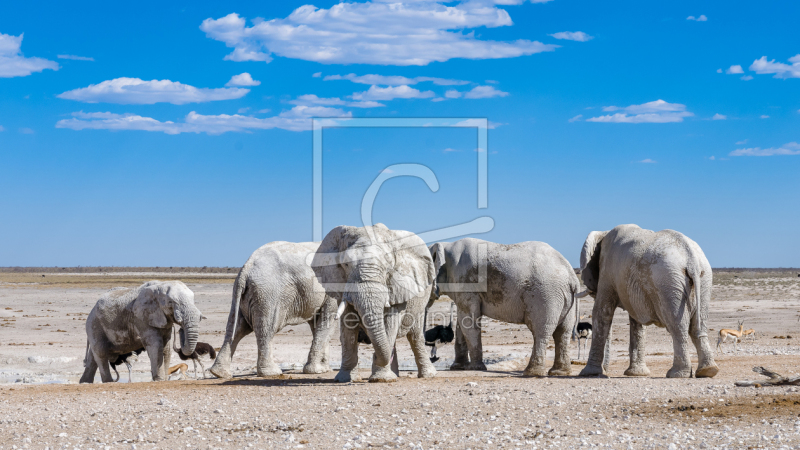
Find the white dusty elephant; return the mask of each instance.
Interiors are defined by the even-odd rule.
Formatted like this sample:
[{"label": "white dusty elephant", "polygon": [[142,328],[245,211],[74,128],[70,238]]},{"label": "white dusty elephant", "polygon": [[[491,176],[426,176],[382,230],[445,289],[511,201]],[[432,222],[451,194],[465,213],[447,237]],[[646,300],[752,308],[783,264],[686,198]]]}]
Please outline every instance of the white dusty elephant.
[{"label": "white dusty elephant", "polygon": [[[525,376],[566,375],[571,374],[571,363],[568,350],[571,332],[575,321],[576,303],[575,295],[580,285],[574,270],[565,258],[548,244],[541,242],[526,242],[510,245],[499,244],[472,238],[468,238],[449,243],[436,243],[430,247],[437,273],[435,291],[440,295],[448,295],[458,307],[458,316],[455,348],[456,356],[450,370],[486,370],[482,356],[480,317],[484,316],[510,323],[525,324],[533,334],[534,342],[530,361],[524,372]],[[545,358],[549,336],[555,339],[555,360],[551,369],[546,371]]]},{"label": "white dusty elephant", "polygon": [[645,363],[645,326],[652,324],[666,328],[673,340],[674,362],[666,377],[691,377],[690,338],[697,350],[699,361],[695,376],[700,377],[713,377],[718,372],[708,340],[707,323],[712,287],[712,270],[701,248],[693,241],[679,232],[668,230],[656,232],[642,229],[636,225],[621,225],[609,231],[593,231],[587,237],[581,255],[581,275],[588,292],[595,297],[593,312],[593,337],[587,366],[581,371],[580,376],[603,375],[603,349],[606,344],[615,309],[619,307],[627,311],[630,319],[630,365],[624,374],[630,376],[646,376],[650,373]]},{"label": "white dusty elephant", "polygon": [[173,323],[183,327],[185,339],[181,344],[181,353],[188,356],[194,352],[199,334],[199,324],[203,316],[194,303],[194,293],[181,281],[151,281],[135,288],[115,288],[104,294],[91,311],[86,321],[87,347],[84,363],[85,370],[80,380],[81,383],[92,383],[99,367],[103,383],[113,381],[109,365],[121,355],[144,348],[149,356],[153,381],[163,381],[168,379],[167,371],[172,349],[170,345]]},{"label": "white dusty elephant", "polygon": [[209,372],[220,378],[228,378],[232,376],[230,369],[231,359],[240,340],[251,332],[255,332],[258,350],[257,374],[262,377],[282,374],[281,368],[272,360],[272,339],[284,326],[308,323],[312,330],[313,338],[307,362],[303,369],[304,373],[322,373],[330,371],[328,360],[329,338],[335,323],[336,305],[335,299],[326,295],[310,266],[310,262],[320,243],[294,243],[279,241],[264,245],[253,253],[242,268],[234,284],[232,301],[224,343]]},{"label": "white dusty elephant", "polygon": [[408,337],[415,357],[419,377],[433,377],[436,372],[427,355],[423,333],[425,309],[429,301],[434,275],[433,261],[424,242],[412,232],[389,230],[383,223],[368,227],[339,226],[330,231],[322,242],[314,258],[312,266],[324,288],[340,302],[340,336],[342,348],[342,364],[335,380],[345,382],[361,379],[357,370],[358,354],[358,332],[360,327],[366,332],[375,350],[370,381],[395,381],[398,369],[391,370],[389,366],[396,361],[395,344],[397,338],[404,335]]}]

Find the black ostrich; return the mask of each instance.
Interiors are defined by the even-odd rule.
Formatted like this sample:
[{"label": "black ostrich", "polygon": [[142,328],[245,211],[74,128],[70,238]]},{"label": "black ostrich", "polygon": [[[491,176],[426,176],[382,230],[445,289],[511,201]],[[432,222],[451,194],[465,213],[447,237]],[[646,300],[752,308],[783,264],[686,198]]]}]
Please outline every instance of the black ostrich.
[{"label": "black ostrich", "polygon": [[[203,378],[205,378],[205,368],[200,359],[201,356],[208,355],[212,362],[216,357],[216,352],[210,344],[202,342],[197,342],[196,345],[195,350],[191,355],[187,356],[183,354],[176,344],[177,342],[174,336],[175,331],[173,328],[173,350],[177,353],[181,360],[186,361],[191,359],[193,362],[195,380],[198,377],[196,372],[197,364],[201,365]],[[184,331],[181,327],[179,334],[180,341],[183,342],[184,336]]]},{"label": "black ostrich", "polygon": [[[425,345],[432,347],[430,361],[435,362],[441,359],[436,355],[437,349],[437,343],[443,344],[452,342],[454,338],[453,318],[455,306],[455,304],[451,302],[450,318],[450,322],[447,326],[441,325],[437,325],[430,329],[424,332],[425,341]],[[427,311],[426,313],[426,321],[427,319]]]},{"label": "black ostrich", "polygon": [[142,353],[145,349],[141,347],[140,349],[127,353],[119,355],[116,360],[110,363],[111,368],[113,369],[116,374],[116,379],[114,379],[114,382],[118,382],[120,377],[116,367],[117,366],[124,363],[128,369],[129,375],[129,383],[132,382],[131,377],[131,373],[132,363],[138,359],[138,355]]},{"label": "black ostrich", "polygon": [[[580,340],[584,338],[584,349],[585,349],[589,338],[593,337],[592,336],[592,325],[587,322],[579,322],[577,325],[578,354],[578,358],[580,361],[581,348],[581,344]],[[585,316],[581,316],[582,320]]]}]

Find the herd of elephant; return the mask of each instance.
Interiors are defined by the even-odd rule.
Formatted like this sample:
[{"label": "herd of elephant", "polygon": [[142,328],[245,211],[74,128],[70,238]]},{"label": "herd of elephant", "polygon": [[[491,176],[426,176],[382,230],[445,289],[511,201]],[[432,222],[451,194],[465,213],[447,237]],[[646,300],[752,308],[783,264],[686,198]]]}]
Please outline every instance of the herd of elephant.
[{"label": "herd of elephant", "polygon": [[[586,366],[580,376],[603,375],[608,369],[611,324],[616,307],[626,310],[630,319],[630,364],[624,375],[649,376],[645,360],[645,325],[665,326],[673,341],[674,359],[666,377],[713,377],[718,371],[706,332],[712,286],[712,270],[700,246],[683,234],[670,230],[655,232],[632,225],[621,225],[609,231],[589,233],[579,258],[584,291],[569,261],[545,242],[528,242],[506,245],[470,238],[427,246],[417,235],[377,225],[365,227],[339,226],[330,231],[320,243],[271,242],[253,252],[236,278],[224,342],[209,372],[220,378],[231,378],[231,360],[240,340],[254,331],[258,347],[257,375],[270,376],[282,373],[272,356],[272,339],[283,327],[307,322],[314,336],[303,373],[316,374],[330,371],[328,345],[334,324],[339,323],[342,356],[337,382],[360,381],[358,366],[359,332],[366,333],[374,348],[370,381],[394,381],[398,375],[395,339],[406,335],[411,345],[420,378],[433,377],[437,373],[426,353],[424,333],[427,310],[439,296],[447,295],[457,306],[454,370],[484,370],[480,320],[483,316],[509,323],[527,325],[533,335],[533,349],[524,376],[571,375],[569,340],[578,318],[579,298],[588,294],[595,298],[592,314],[593,338]],[[87,346],[82,382],[93,382],[98,368],[103,382],[113,381],[108,365],[123,354],[144,348],[149,356],[153,381],[167,380],[173,323],[181,327],[180,352],[188,356],[195,351],[202,315],[194,303],[194,293],[180,281],[151,281],[139,287],[110,290],[98,301],[86,320]],[[555,361],[549,371],[544,363],[549,337],[555,341]],[[694,372],[690,357],[690,339],[698,353],[698,366]]]}]

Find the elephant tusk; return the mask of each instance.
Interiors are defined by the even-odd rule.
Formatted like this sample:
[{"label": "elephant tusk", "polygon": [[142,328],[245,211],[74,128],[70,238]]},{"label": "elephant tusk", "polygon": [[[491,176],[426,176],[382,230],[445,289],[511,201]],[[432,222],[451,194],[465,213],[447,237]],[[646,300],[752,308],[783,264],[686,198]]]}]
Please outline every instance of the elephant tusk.
[{"label": "elephant tusk", "polygon": [[575,293],[575,298],[582,298],[591,295],[588,289],[581,292],[576,294]]},{"label": "elephant tusk", "polygon": [[337,320],[341,317],[343,313],[346,306],[346,302],[344,301],[342,301],[339,305],[337,310],[336,317]]}]

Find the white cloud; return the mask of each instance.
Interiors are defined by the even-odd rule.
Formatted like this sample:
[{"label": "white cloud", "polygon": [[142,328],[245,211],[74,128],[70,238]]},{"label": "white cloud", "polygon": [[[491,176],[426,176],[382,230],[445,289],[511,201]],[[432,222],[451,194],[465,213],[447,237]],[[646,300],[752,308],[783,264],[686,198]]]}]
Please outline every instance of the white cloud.
[{"label": "white cloud", "polygon": [[743,145],[747,143],[748,139],[745,139],[741,141],[738,141],[734,144],[737,145]]},{"label": "white cloud", "polygon": [[688,16],[686,20],[701,22],[704,22],[708,20],[708,19],[705,15],[701,15],[698,17],[692,16]]},{"label": "white cloud", "polygon": [[732,156],[764,156],[787,155],[800,155],[800,145],[796,142],[791,142],[777,148],[772,148],[762,149],[758,147],[752,148],[743,148],[732,151],[729,155]]},{"label": "white cloud", "polygon": [[316,78],[320,78],[322,74],[321,72],[317,72],[313,74],[312,73],[312,77]]},{"label": "white cloud", "polygon": [[752,80],[753,78],[753,76],[747,75],[745,76],[743,76],[739,79],[746,81]]},{"label": "white cloud", "polygon": [[227,82],[225,86],[231,87],[240,86],[257,86],[261,84],[261,82],[253,79],[249,73],[245,72],[234,76]]},{"label": "white cloud", "polygon": [[19,128],[19,133],[24,134],[33,134],[36,132],[32,129],[27,127],[22,127],[24,128]]},{"label": "white cloud", "polygon": [[407,85],[383,87],[373,86],[372,86],[366,91],[354,93],[351,97],[355,100],[392,100],[396,98],[410,99],[415,98],[431,98],[436,95],[431,91],[420,91]]},{"label": "white cloud", "polygon": [[348,101],[337,98],[323,98],[319,97],[314,94],[308,94],[306,95],[302,95],[291,101],[289,103],[297,105],[311,105],[334,106],[344,106],[360,108],[365,108],[384,107],[384,104],[374,101]]},{"label": "white cloud", "polygon": [[41,58],[35,57],[24,57],[21,52],[21,46],[24,34],[18,36],[8,35],[0,33],[0,78],[22,77],[31,75],[32,73],[39,72],[47,69],[58,70],[60,67],[56,62]]},{"label": "white cloud", "polygon": [[477,99],[499,97],[505,97],[509,95],[509,93],[497,89],[492,86],[477,86],[472,89],[464,93],[464,98],[469,99]]},{"label": "white cloud", "polygon": [[248,93],[250,89],[238,88],[219,88],[215,89],[199,88],[168,80],[156,80],[146,81],[136,78],[117,78],[59,94],[57,97],[89,103],[146,104],[164,103],[181,104],[236,99],[240,98]]},{"label": "white cloud", "polygon": [[6,129],[4,127],[0,125],[0,132],[2,132]]},{"label": "white cloud", "polygon": [[603,108],[604,112],[624,111],[610,115],[606,115],[590,118],[585,121],[589,122],[614,123],[661,123],[682,122],[685,117],[690,117],[695,114],[687,111],[685,105],[681,104],[672,104],[659,99],[659,100],[646,103],[639,105],[633,105],[626,107],[608,106]]},{"label": "white cloud", "polygon": [[569,119],[568,122],[572,123],[581,120],[583,116],[582,114],[579,114]]},{"label": "white cloud", "polygon": [[432,82],[437,85],[442,85],[444,86],[469,84],[469,81],[420,76],[412,78],[401,76],[389,76],[373,74],[363,75],[359,76],[353,73],[343,75],[329,75],[324,77],[323,81],[340,80],[347,80],[356,83],[363,84],[388,86],[413,85],[422,82]]},{"label": "white cloud", "polygon": [[743,69],[741,65],[732,65],[724,72],[727,74],[742,74],[744,73]]},{"label": "white cloud", "polygon": [[446,148],[442,151],[446,153],[456,152],[460,152],[461,150],[450,148]]},{"label": "white cloud", "polygon": [[723,73],[723,70],[720,68],[715,72],[719,73]]},{"label": "white cloud", "polygon": [[642,163],[649,164],[653,164],[657,163],[657,161],[648,158],[637,162]]},{"label": "white cloud", "polygon": [[771,117],[768,115],[761,115],[760,118],[763,119],[768,119]]},{"label": "white cloud", "polygon": [[302,131],[311,130],[311,117],[352,117],[352,113],[345,113],[342,109],[319,106],[314,107],[299,105],[276,116],[266,118],[238,115],[202,115],[192,111],[185,117],[183,122],[161,121],[148,117],[131,114],[118,114],[107,112],[88,113],[80,112],[73,113],[73,118],[57,121],[56,127],[76,130],[99,129],[118,131],[125,130],[133,130],[159,132],[174,135],[182,133],[204,133],[216,135],[228,132],[248,132],[254,130],[272,129],[276,128],[292,131]]},{"label": "white cloud", "polygon": [[90,61],[95,62],[94,58],[90,57],[86,57],[74,55],[64,54],[59,54],[56,58],[69,60],[86,61]]},{"label": "white cloud", "polygon": [[712,117],[712,120],[726,120],[728,116],[717,113]]},{"label": "white cloud", "polygon": [[552,34],[549,35],[560,40],[570,40],[574,41],[585,42],[595,38],[581,31],[573,32],[564,31]]},{"label": "white cloud", "polygon": [[361,3],[338,3],[328,9],[305,5],[294,10],[288,17],[269,20],[255,19],[248,28],[245,19],[234,13],[218,19],[205,19],[200,27],[207,37],[223,42],[234,50],[224,58],[235,61],[272,61],[272,55],[331,64],[426,65],[434,61],[442,62],[453,58],[482,59],[509,58],[555,50],[558,46],[528,40],[504,41],[481,40],[465,30],[483,27],[492,28],[513,25],[507,10],[480,2],[469,1],[448,6],[436,1],[390,2],[368,1]]},{"label": "white cloud", "polygon": [[800,53],[788,59],[788,61],[793,64],[776,63],[775,60],[767,61],[766,56],[763,56],[759,59],[755,60],[749,69],[759,74],[775,74],[773,78],[780,78],[784,79],[789,78],[800,78]]},{"label": "white cloud", "polygon": [[462,93],[454,89],[450,89],[452,90],[447,90],[445,93],[445,97],[450,99],[459,98],[462,96]]}]

